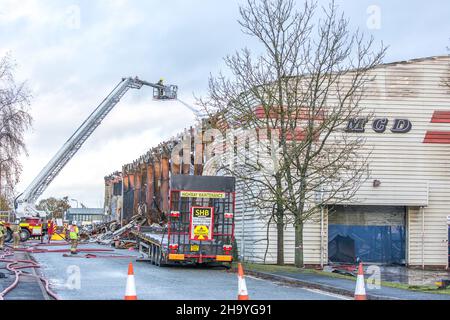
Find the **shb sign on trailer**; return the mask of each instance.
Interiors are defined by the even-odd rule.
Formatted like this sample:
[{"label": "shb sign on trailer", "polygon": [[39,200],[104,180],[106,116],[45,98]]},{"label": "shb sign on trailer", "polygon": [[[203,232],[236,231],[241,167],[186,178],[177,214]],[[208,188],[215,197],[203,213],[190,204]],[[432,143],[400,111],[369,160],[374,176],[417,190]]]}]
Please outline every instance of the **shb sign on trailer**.
[{"label": "shb sign on trailer", "polygon": [[191,207],[190,232],[190,240],[212,241],[213,237],[213,226],[214,228],[213,221],[214,211],[212,207]]}]

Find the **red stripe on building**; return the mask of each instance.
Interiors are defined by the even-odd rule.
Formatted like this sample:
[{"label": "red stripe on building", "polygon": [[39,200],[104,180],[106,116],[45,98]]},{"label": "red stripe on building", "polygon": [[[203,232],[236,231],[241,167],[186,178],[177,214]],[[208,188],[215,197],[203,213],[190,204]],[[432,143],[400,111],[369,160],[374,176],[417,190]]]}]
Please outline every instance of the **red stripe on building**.
[{"label": "red stripe on building", "polygon": [[304,130],[300,128],[296,128],[293,133],[291,132],[287,132],[286,135],[286,140],[289,141],[294,141],[292,140],[299,141],[304,141],[306,138],[306,134]]},{"label": "red stripe on building", "polygon": [[[297,108],[291,107],[290,112],[290,117],[286,115],[286,119],[289,118],[292,120],[295,116],[296,120],[308,120],[312,119],[320,121],[324,121],[324,110],[320,110],[315,112],[315,114],[311,114],[311,110],[307,107]],[[263,106],[259,106],[255,108],[255,114],[258,119],[267,119],[265,118],[274,119],[279,119],[281,111],[278,107],[274,107],[273,110],[267,111]],[[288,113],[287,110],[284,112]]]},{"label": "red stripe on building", "polygon": [[450,131],[428,131],[425,136],[424,143],[433,144],[450,144]]},{"label": "red stripe on building", "polygon": [[450,111],[435,111],[432,118],[431,123],[450,123]]},{"label": "red stripe on building", "polygon": [[[289,131],[290,132],[286,132],[286,141],[305,141],[307,136],[305,130],[302,128],[295,128],[293,132]],[[260,140],[268,140],[268,138],[267,129],[259,128],[257,128],[256,131]],[[278,139],[281,139],[281,130],[277,128],[275,128],[270,130],[272,135],[278,135]],[[318,141],[320,134],[315,134],[313,141]]]}]

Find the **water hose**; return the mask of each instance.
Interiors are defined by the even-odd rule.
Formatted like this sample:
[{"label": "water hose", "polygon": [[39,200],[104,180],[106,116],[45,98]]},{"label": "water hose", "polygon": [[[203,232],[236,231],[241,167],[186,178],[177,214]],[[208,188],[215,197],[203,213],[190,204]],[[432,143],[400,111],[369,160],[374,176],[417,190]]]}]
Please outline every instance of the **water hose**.
[{"label": "water hose", "polygon": [[[4,300],[4,297],[9,293],[16,288],[19,283],[21,276],[29,276],[37,278],[45,284],[44,288],[49,296],[50,296],[56,300],[61,300],[50,288],[48,280],[44,278],[37,275],[29,274],[20,270],[24,269],[28,269],[33,268],[33,269],[40,268],[40,265],[34,261],[30,260],[8,259],[6,258],[9,257],[14,256],[14,251],[8,250],[2,255],[0,255],[0,262],[4,262],[7,263],[6,268],[9,271],[15,273],[15,279],[12,284],[5,289],[0,293],[0,300]],[[26,265],[19,265],[24,264]]]}]

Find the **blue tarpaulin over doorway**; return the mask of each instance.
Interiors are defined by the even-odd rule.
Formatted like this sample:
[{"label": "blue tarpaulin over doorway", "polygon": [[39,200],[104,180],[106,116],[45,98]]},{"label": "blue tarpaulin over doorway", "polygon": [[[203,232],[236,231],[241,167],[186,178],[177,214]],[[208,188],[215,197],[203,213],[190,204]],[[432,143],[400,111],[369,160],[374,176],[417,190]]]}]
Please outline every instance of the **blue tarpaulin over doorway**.
[{"label": "blue tarpaulin over doorway", "polygon": [[[329,239],[332,239],[329,244],[329,258],[331,262],[354,263],[358,257],[364,262],[368,262],[388,264],[400,264],[404,263],[405,257],[405,228],[401,226],[368,226],[370,227],[357,226],[329,225]],[[349,254],[351,252],[355,253],[353,257]],[[346,239],[345,243],[342,239]]]},{"label": "blue tarpaulin over doorway", "polygon": [[405,258],[406,233],[405,224],[406,211],[404,207],[336,206],[330,210],[329,223],[329,242],[328,249],[330,262],[335,263],[355,263],[358,257],[364,262],[388,264],[405,264]]}]

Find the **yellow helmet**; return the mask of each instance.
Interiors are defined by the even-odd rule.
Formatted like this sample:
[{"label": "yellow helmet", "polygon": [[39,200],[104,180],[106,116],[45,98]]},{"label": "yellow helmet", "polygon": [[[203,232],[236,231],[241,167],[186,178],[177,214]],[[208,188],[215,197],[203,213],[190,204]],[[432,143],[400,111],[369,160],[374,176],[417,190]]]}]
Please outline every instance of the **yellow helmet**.
[{"label": "yellow helmet", "polygon": [[0,221],[0,225],[2,225],[2,227],[5,223],[6,222]]}]

